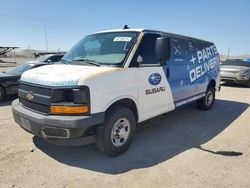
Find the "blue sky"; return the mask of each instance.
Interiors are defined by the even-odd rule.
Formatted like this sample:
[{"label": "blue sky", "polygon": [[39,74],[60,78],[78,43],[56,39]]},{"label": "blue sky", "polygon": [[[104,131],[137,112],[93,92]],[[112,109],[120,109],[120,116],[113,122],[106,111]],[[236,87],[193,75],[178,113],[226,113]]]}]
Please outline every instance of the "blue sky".
[{"label": "blue sky", "polygon": [[49,50],[69,50],[73,45],[87,34],[101,30],[117,28],[121,28],[126,24],[133,28],[141,28],[154,29],[192,36],[215,42],[220,53],[227,54],[229,45],[231,49],[230,54],[235,55],[250,53],[250,0],[181,0],[177,1],[161,0],[146,1],[126,0],[125,1],[111,0],[100,1],[94,0],[74,0],[70,1],[66,0],[8,0],[0,0],[0,46],[19,46],[24,49],[28,47],[34,49],[46,49],[45,38],[45,26],[46,24],[48,39],[48,46]]}]

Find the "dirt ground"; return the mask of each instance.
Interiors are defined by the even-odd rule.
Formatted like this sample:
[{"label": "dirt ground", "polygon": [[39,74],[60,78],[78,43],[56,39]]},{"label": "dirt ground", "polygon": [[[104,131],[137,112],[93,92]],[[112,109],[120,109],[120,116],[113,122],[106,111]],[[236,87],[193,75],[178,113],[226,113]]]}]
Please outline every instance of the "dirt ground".
[{"label": "dirt ground", "polygon": [[114,158],[108,157],[98,151],[94,146],[70,147],[62,147],[54,146],[26,132],[13,122],[11,110],[11,98],[0,104],[0,187],[23,187],[27,188],[32,187],[116,187],[200,187],[250,187],[250,110],[249,106],[250,100],[250,89],[231,85],[223,85],[221,90],[218,94],[213,110],[207,112],[199,111],[194,103],[174,111],[158,117],[139,125],[135,138],[129,150],[121,156]]}]

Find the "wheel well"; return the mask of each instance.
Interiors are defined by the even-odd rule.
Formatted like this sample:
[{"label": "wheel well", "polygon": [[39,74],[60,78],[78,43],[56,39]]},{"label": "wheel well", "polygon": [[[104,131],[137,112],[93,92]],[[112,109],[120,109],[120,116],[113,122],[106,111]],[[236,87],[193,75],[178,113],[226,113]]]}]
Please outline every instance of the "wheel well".
[{"label": "wheel well", "polygon": [[2,88],[4,92],[4,95],[6,93],[5,89],[0,83],[0,88]]},{"label": "wheel well", "polygon": [[216,87],[216,83],[215,80],[211,80],[209,83],[208,88],[211,87],[215,88]]},{"label": "wheel well", "polygon": [[1,85],[0,84],[0,89],[4,90],[3,91],[3,94],[1,96],[1,102],[3,98],[4,99],[6,95],[6,93],[5,88]]},{"label": "wheel well", "polygon": [[124,106],[130,109],[130,111],[131,109],[135,117],[137,123],[138,119],[138,113],[137,108],[135,102],[131,99],[125,98],[127,99],[121,99],[115,102],[105,111],[106,113],[107,114],[110,110],[116,106]]}]

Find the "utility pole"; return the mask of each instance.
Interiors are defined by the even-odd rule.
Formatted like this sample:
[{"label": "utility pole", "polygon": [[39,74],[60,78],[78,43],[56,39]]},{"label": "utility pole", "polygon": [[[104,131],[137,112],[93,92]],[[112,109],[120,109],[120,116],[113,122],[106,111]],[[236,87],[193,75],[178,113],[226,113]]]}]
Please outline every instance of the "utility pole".
[{"label": "utility pole", "polygon": [[230,45],[228,48],[228,53],[227,58],[229,58],[230,52]]},{"label": "utility pole", "polygon": [[44,29],[45,34],[45,38],[46,50],[48,53],[48,45],[47,36],[47,32],[46,23]]}]

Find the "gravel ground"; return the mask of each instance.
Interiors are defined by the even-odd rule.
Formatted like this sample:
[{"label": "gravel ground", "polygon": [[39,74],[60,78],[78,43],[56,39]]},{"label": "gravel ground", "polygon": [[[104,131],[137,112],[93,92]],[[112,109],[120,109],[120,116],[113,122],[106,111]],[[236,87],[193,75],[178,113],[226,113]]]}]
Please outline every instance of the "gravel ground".
[{"label": "gravel ground", "polygon": [[0,104],[0,187],[54,187],[58,188],[63,187],[165,187],[239,187],[250,187],[250,110],[249,106],[250,100],[250,89],[231,85],[223,85],[221,92],[217,93],[217,98],[213,109],[207,112],[199,111],[194,103],[169,113],[140,124],[134,140],[129,150],[121,156],[114,158],[108,157],[98,151],[94,146],[70,147],[56,147],[22,130],[13,120],[11,110],[11,98]]}]

